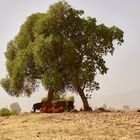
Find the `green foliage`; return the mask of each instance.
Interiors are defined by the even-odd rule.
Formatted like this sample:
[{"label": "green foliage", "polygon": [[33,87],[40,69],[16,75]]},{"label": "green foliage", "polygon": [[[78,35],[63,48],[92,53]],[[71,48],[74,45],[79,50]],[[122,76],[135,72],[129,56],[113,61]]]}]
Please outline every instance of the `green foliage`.
[{"label": "green foliage", "polygon": [[[69,96],[57,94],[54,94],[53,98],[53,102],[62,101],[73,101],[74,103],[74,96]],[[41,102],[47,102],[48,100],[48,96],[44,97],[41,99]]]},{"label": "green foliage", "polygon": [[0,116],[9,116],[11,114],[9,109],[5,108],[1,108],[3,109],[0,109]]},{"label": "green foliage", "polygon": [[5,116],[16,115],[16,112],[11,111],[7,108],[4,108],[0,109],[0,116]]},{"label": "green foliage", "polygon": [[69,101],[73,101],[74,103],[74,96],[67,96],[66,100]]},{"label": "green foliage", "polygon": [[96,74],[106,74],[108,69],[105,62],[104,57],[109,54],[113,54],[115,48],[115,44],[120,45],[123,43],[123,31],[115,26],[111,27],[108,27],[103,24],[96,25],[96,19],[91,17],[83,18],[84,11],[80,10],[73,9],[68,3],[63,1],[59,1],[50,7],[47,13],[39,13],[33,14],[27,18],[27,21],[22,25],[20,30],[18,34],[14,39],[9,42],[7,46],[7,50],[5,54],[7,60],[6,65],[8,71],[8,75],[6,79],[1,79],[1,85],[10,95],[15,96],[25,95],[30,96],[33,91],[37,88],[40,82],[47,89],[52,89],[56,92],[57,91],[65,92],[65,89],[73,89],[77,91],[84,91],[84,89],[88,89],[90,91],[99,89],[99,83],[95,81]]},{"label": "green foliage", "polygon": [[17,115],[19,114],[15,111],[11,111],[11,113],[9,114],[13,115]]},{"label": "green foliage", "polygon": [[[61,100],[60,97],[60,95],[59,94],[55,94],[54,92],[53,96],[53,100],[54,102],[57,101]],[[41,99],[41,102],[47,102],[48,100],[48,96],[44,97]]]},{"label": "green foliage", "polygon": [[60,101],[62,96],[64,96],[59,93],[53,93],[53,101]]}]

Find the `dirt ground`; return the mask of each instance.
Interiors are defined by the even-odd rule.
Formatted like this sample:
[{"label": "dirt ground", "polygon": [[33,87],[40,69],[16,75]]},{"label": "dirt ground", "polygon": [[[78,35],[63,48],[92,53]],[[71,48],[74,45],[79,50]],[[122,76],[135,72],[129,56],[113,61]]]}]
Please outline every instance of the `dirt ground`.
[{"label": "dirt ground", "polygon": [[11,116],[5,117],[0,117],[0,140],[140,140],[140,113],[138,112],[114,113],[110,112],[102,113],[88,112],[84,112],[72,113],[68,112],[66,113],[35,113],[25,113],[18,115]]}]

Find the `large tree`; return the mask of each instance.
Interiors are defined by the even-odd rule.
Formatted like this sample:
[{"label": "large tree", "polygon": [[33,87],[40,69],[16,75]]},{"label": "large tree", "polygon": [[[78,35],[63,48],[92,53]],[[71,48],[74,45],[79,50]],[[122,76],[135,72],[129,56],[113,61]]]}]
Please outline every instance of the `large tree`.
[{"label": "large tree", "polygon": [[90,110],[87,98],[85,95],[85,90],[87,89],[90,91],[99,89],[99,84],[94,80],[97,74],[103,74],[107,73],[108,68],[106,67],[104,57],[105,56],[110,53],[113,54],[115,44],[120,45],[123,43],[123,31],[116,27],[108,27],[103,24],[97,25],[95,18],[87,17],[88,18],[83,17],[84,11],[80,10],[75,10],[66,2],[59,1],[61,2],[56,3],[50,7],[47,13],[42,13],[32,14],[27,20],[21,27],[20,31],[16,37],[8,43],[7,48],[5,55],[7,60],[6,65],[8,72],[7,78],[1,80],[1,84],[8,93],[13,96],[27,95],[31,95],[32,91],[35,91],[39,84],[41,82],[44,87],[49,90],[49,98],[53,98],[52,97],[53,92],[64,91],[67,89],[74,89],[80,96],[83,102],[84,110]]}]

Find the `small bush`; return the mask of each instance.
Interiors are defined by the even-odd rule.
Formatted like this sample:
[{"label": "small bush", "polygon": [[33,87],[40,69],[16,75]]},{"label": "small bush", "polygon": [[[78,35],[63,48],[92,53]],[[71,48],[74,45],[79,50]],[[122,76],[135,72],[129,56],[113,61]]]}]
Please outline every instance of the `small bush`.
[{"label": "small bush", "polygon": [[74,96],[67,96],[66,99],[66,101],[73,101],[74,103]]},{"label": "small bush", "polygon": [[12,112],[7,108],[3,108],[1,109],[0,110],[0,116],[5,116],[16,115],[17,113],[13,111]]},{"label": "small bush", "polygon": [[[62,101],[73,101],[74,103],[74,96],[73,96],[59,95],[55,94],[53,98],[53,102]],[[48,101],[48,97],[46,96],[47,97],[43,97],[41,100],[41,102],[47,102]]]},{"label": "small bush", "polygon": [[7,108],[3,108],[1,109],[0,110],[0,116],[9,116],[11,113],[9,109]]},{"label": "small bush", "polygon": [[16,115],[19,114],[15,111],[11,111],[11,115]]},{"label": "small bush", "polygon": [[59,101],[60,99],[60,95],[58,94],[53,94],[53,101]]},{"label": "small bush", "polygon": [[48,101],[48,97],[46,96],[47,97],[43,97],[41,100],[41,102],[47,102]]},{"label": "small bush", "polygon": [[19,114],[21,111],[20,104],[19,106],[18,102],[13,102],[10,106],[11,112],[13,112],[17,114]]}]

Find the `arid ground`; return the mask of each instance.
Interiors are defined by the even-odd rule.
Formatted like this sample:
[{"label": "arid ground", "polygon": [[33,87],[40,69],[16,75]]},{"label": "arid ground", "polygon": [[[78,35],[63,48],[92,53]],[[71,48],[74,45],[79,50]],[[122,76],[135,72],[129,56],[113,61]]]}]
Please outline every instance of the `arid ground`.
[{"label": "arid ground", "polygon": [[11,116],[5,117],[0,117],[0,140],[140,140],[140,113],[138,112],[130,112],[120,113],[122,112],[116,113],[109,112],[103,113],[88,112],[84,112],[72,113],[69,112],[65,113],[45,113],[25,113],[18,115]]}]

